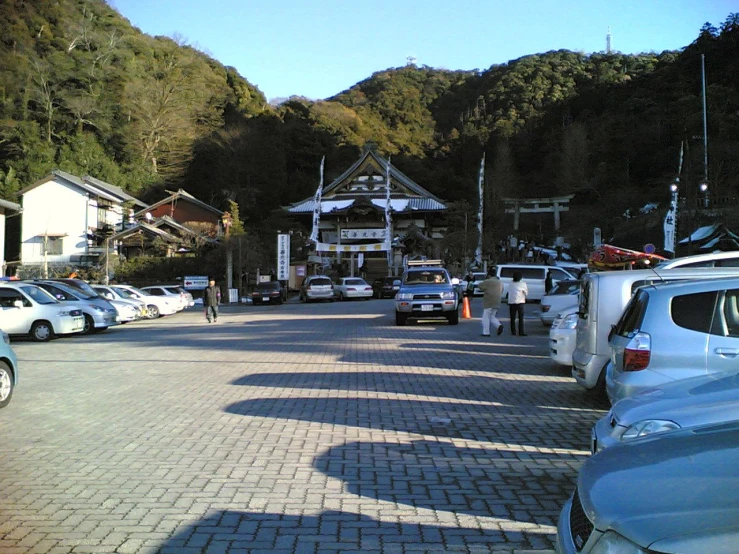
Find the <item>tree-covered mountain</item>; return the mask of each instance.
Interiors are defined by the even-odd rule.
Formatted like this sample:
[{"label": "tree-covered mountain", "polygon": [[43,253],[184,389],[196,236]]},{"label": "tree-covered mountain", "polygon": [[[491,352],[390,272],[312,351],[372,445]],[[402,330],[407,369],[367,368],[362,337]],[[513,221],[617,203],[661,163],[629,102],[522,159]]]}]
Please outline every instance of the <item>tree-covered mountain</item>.
[{"label": "tree-covered mountain", "polygon": [[[6,196],[56,167],[78,174],[89,173],[147,198],[163,187],[181,187],[220,207],[237,200],[251,232],[290,224],[278,208],[314,193],[321,158],[326,155],[326,181],[338,176],[370,142],[405,173],[437,195],[461,206],[476,204],[478,163],[485,152],[489,226],[503,232],[500,197],[575,194],[575,221],[583,226],[606,225],[629,208],[666,199],[666,186],[676,175],[680,143],[687,145],[683,182],[696,184],[702,175],[701,55],[706,55],[710,191],[715,199],[736,198],[739,159],[739,15],[732,13],[718,29],[708,24],[696,32],[698,39],[680,51],[633,55],[597,53],[589,55],[562,50],[528,56],[481,71],[452,71],[412,66],[383,70],[324,102],[295,97],[270,107],[261,92],[233,69],[174,39],[144,35],[101,0],[66,0],[38,3],[10,0],[0,4],[0,196]],[[696,186],[685,187],[689,198]]]}]

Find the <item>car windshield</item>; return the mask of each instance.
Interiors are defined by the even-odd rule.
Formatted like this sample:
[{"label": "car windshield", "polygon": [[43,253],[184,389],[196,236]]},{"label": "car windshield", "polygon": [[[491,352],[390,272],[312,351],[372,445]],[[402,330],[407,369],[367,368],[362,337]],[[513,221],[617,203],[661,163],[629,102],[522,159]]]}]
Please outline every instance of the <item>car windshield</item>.
[{"label": "car windshield", "polygon": [[420,271],[410,271],[406,273],[403,280],[404,284],[410,285],[427,284],[444,284],[448,283],[446,272],[442,270],[422,270]]},{"label": "car windshield", "polygon": [[37,303],[44,305],[59,303],[56,299],[46,291],[36,286],[24,286],[19,288]]},{"label": "car windshield", "polygon": [[60,282],[54,283],[54,285],[70,296],[73,296],[79,299],[84,299],[86,300],[100,297],[91,287],[92,294],[88,294],[88,293],[78,288],[72,287]]},{"label": "car windshield", "polygon": [[119,295],[124,298],[136,298],[136,295],[125,289],[116,287],[111,287],[111,289],[117,293]]},{"label": "car windshield", "polygon": [[67,287],[72,287],[75,291],[79,290],[85,293],[87,296],[82,297],[87,299],[94,298],[99,296],[92,286],[86,282],[78,279],[68,281],[62,280],[56,281]]},{"label": "car windshield", "polygon": [[268,282],[258,283],[257,285],[257,289],[260,290],[279,290],[280,286],[279,282],[275,281],[273,282]]}]

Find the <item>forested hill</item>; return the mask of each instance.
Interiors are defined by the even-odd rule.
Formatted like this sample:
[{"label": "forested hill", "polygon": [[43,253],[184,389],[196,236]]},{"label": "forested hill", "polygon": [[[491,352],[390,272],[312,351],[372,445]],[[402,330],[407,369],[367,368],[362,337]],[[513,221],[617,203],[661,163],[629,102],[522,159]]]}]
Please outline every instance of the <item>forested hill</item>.
[{"label": "forested hill", "polygon": [[447,200],[475,205],[479,160],[485,151],[487,189],[492,208],[499,197],[576,193],[577,203],[589,206],[585,214],[605,220],[650,201],[664,200],[666,183],[675,176],[681,141],[687,145],[685,181],[702,174],[702,138],[701,54],[705,54],[707,70],[711,192],[717,197],[735,195],[739,167],[739,15],[730,15],[717,29],[709,24],[696,31],[696,40],[681,51],[633,55],[556,51],[528,56],[481,71],[452,71],[410,66],[381,71],[324,102],[294,97],[274,107],[268,105],[262,93],[236,72],[191,47],[171,39],[144,35],[101,0],[64,0],[36,3],[6,0],[0,4],[0,172],[0,196],[9,197],[16,189],[57,167],[79,174],[91,174],[150,199],[162,188],[182,187],[221,208],[229,198],[237,201],[250,229],[258,230],[272,213],[274,226],[283,226],[275,209],[315,193],[320,160],[325,154],[327,182],[345,170],[369,142],[418,183]]}]

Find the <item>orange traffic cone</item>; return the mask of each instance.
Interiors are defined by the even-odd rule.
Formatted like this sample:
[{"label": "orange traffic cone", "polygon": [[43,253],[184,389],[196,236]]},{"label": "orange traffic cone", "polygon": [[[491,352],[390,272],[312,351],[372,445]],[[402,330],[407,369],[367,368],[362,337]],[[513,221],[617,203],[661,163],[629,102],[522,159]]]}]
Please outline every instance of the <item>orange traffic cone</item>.
[{"label": "orange traffic cone", "polygon": [[466,295],[463,300],[463,304],[462,317],[464,319],[471,319],[471,312],[469,299]]}]

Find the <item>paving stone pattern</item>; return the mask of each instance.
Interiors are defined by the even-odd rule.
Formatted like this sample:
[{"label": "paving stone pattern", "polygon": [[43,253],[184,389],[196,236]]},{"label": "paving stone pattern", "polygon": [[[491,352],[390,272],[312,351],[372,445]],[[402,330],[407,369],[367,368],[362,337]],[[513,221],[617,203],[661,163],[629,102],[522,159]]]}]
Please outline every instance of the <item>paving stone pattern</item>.
[{"label": "paving stone pattern", "polygon": [[[152,322],[138,322],[89,337],[62,338],[46,345],[17,340],[13,345],[21,361],[21,381],[11,404],[0,413],[0,553],[272,553],[540,553],[552,550],[557,516],[588,453],[589,429],[607,406],[588,397],[567,374],[548,360],[547,331],[533,318],[524,337],[480,337],[479,319],[464,320],[457,326],[429,323],[395,327],[392,300],[224,308],[217,324],[208,324],[198,308]],[[473,315],[482,309],[475,299]]]}]

